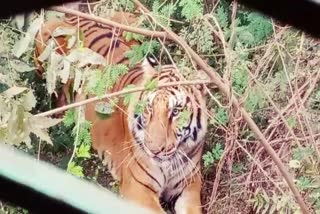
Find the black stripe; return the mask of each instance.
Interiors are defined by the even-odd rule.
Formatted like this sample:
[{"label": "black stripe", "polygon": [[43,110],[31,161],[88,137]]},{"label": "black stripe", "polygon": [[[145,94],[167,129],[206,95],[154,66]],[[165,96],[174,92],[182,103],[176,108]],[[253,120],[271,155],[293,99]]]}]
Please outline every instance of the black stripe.
[{"label": "black stripe", "polygon": [[125,85],[129,84],[127,83],[131,84],[132,80],[131,82],[130,79],[133,75],[138,74],[136,73],[140,70],[136,69],[133,69],[128,72],[130,73],[128,73],[124,76],[123,77],[120,82],[119,84],[121,88],[121,86],[125,87]]},{"label": "black stripe", "polygon": [[127,57],[123,57],[119,62],[116,63],[121,64],[124,62],[124,61],[128,59]]},{"label": "black stripe", "polygon": [[167,179],[165,174],[162,168],[160,166],[159,168],[164,178],[164,183],[166,183]]},{"label": "black stripe", "polygon": [[157,191],[156,191],[151,187],[149,185],[145,184],[137,179],[134,175],[134,174],[131,169],[129,169],[131,174],[132,174],[133,179],[138,183],[142,185],[151,191],[155,194],[157,194]]},{"label": "black stripe", "polygon": [[193,135],[193,140],[196,141],[197,141],[197,139],[198,133],[196,128],[194,127],[192,135]]},{"label": "black stripe", "polygon": [[84,37],[87,37],[96,32],[98,31],[95,29],[91,31],[87,31],[84,35],[86,36]]},{"label": "black stripe", "polygon": [[137,124],[138,122],[137,126],[138,130],[142,130],[143,129],[142,124],[142,120],[140,115],[137,120]]},{"label": "black stripe", "polygon": [[197,128],[200,129],[202,128],[201,121],[201,110],[199,107],[197,110],[197,119],[196,117],[197,123]]},{"label": "black stripe", "polygon": [[103,44],[96,52],[100,54],[100,52],[105,46]]},{"label": "black stripe", "polygon": [[[199,169],[197,167],[200,161],[200,159],[195,165],[195,166],[192,170],[188,175],[193,175],[195,171],[195,170]],[[186,180],[187,179],[182,178],[180,181],[175,184],[173,188],[177,188],[181,183],[182,182]],[[187,164],[186,168],[188,166]]]},{"label": "black stripe", "polygon": [[112,32],[107,32],[109,33],[105,33],[98,36],[93,39],[90,43],[88,47],[88,48],[92,48],[93,45],[102,39],[108,37],[106,38],[111,38],[112,36]]},{"label": "black stripe", "polygon": [[110,47],[111,46],[107,47],[107,48],[102,55],[102,56],[106,57],[109,51]]},{"label": "black stripe", "polygon": [[138,74],[138,75],[133,78],[130,82],[131,84],[134,83],[135,83],[136,79],[140,77],[142,74],[143,76],[143,72],[139,73]]},{"label": "black stripe", "polygon": [[158,180],[149,173],[140,163],[136,158],[134,158],[140,168],[153,180],[157,183],[160,188],[161,188],[161,185]]},{"label": "black stripe", "polygon": [[117,40],[112,40],[111,44],[111,48],[110,50],[111,52],[114,48],[118,48],[120,45],[120,40],[116,39]]},{"label": "black stripe", "polygon": [[[198,153],[201,148],[202,150],[203,144],[201,141],[200,143],[198,143],[197,147],[192,150],[191,151],[191,152],[186,155],[191,159],[192,159],[192,157]],[[186,156],[185,158],[187,159]]]},{"label": "black stripe", "polygon": [[78,26],[81,28],[91,23],[92,23],[92,21],[86,20],[85,22]]}]

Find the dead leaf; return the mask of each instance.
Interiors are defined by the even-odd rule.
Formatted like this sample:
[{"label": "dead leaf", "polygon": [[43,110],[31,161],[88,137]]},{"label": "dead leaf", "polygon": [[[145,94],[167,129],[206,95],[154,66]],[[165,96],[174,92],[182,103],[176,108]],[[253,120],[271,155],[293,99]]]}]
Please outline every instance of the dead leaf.
[{"label": "dead leaf", "polygon": [[25,87],[20,87],[14,86],[10,88],[3,92],[4,95],[8,98],[12,98],[12,97],[21,93],[29,89]]},{"label": "dead leaf", "polygon": [[19,60],[11,60],[10,63],[11,67],[17,71],[18,72],[27,72],[32,71],[36,69],[35,67],[32,67],[27,64],[26,63]]},{"label": "dead leaf", "polygon": [[24,37],[17,42],[16,43],[13,48],[13,54],[18,58],[20,58],[22,54],[24,54],[27,50],[30,44],[33,44],[34,40],[36,34],[40,28],[43,21],[41,17],[42,16],[40,16],[33,21],[30,26]]}]

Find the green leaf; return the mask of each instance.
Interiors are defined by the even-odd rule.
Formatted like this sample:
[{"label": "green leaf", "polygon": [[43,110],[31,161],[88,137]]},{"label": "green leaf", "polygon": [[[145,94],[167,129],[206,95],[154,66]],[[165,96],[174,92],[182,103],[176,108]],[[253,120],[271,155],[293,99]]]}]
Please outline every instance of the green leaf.
[{"label": "green leaf", "polygon": [[67,110],[64,116],[63,121],[64,125],[67,127],[69,127],[75,123],[76,117],[76,113],[74,109],[70,109],[68,110]]},{"label": "green leaf", "polygon": [[181,14],[189,21],[192,19],[200,16],[203,15],[203,1],[199,0],[180,0],[179,5],[181,8],[182,6]]},{"label": "green leaf", "polygon": [[223,125],[226,125],[227,124],[229,120],[227,111],[223,108],[218,108],[217,112],[215,116],[215,118],[218,122],[219,123]]},{"label": "green leaf", "polygon": [[84,176],[83,172],[83,168],[81,166],[77,166],[75,162],[70,162],[72,163],[68,164],[67,172],[71,173],[71,174],[81,178],[85,177]]},{"label": "green leaf", "polygon": [[77,149],[76,156],[79,158],[90,158],[91,156],[89,151],[90,151],[91,146],[89,145],[87,145],[81,144],[79,148]]},{"label": "green leaf", "polygon": [[296,126],[297,122],[294,116],[290,115],[292,116],[290,116],[287,118],[287,122],[290,128],[294,128]]},{"label": "green leaf", "polygon": [[146,103],[143,101],[138,101],[135,106],[134,111],[135,114],[142,114],[144,110]]}]

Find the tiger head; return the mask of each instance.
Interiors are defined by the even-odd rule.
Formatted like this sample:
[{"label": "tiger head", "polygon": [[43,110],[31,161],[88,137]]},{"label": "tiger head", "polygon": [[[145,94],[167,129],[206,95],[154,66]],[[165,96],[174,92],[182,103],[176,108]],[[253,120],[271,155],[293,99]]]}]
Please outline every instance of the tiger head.
[{"label": "tiger head", "polygon": [[[205,134],[207,130],[207,121],[206,106],[204,92],[204,88],[199,86],[173,86],[171,87],[161,88],[151,91],[145,91],[136,94],[135,101],[130,104],[128,120],[129,127],[135,140],[135,147],[147,154],[150,157],[158,161],[162,161],[169,160],[178,154],[182,154],[186,155],[202,145],[204,141]],[[171,65],[162,66],[160,72],[156,72],[150,64],[145,61],[143,67],[145,74],[150,74],[148,80],[157,78],[159,84],[169,82],[182,81],[180,73]]]}]

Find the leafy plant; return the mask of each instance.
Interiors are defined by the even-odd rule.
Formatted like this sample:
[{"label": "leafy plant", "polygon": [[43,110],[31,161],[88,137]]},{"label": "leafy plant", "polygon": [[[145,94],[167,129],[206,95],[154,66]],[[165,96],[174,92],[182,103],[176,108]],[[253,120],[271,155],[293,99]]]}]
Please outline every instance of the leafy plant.
[{"label": "leafy plant", "polygon": [[202,158],[204,162],[204,166],[207,168],[213,165],[213,163],[219,160],[220,160],[221,157],[223,153],[223,149],[221,144],[217,142],[211,151],[207,151],[202,157]]},{"label": "leafy plant", "polygon": [[152,40],[150,41],[146,41],[144,42],[140,45],[135,45],[131,47],[133,48],[124,55],[129,58],[129,67],[132,67],[140,61],[148,54],[155,54],[156,50],[159,49],[160,45],[157,41]]}]

